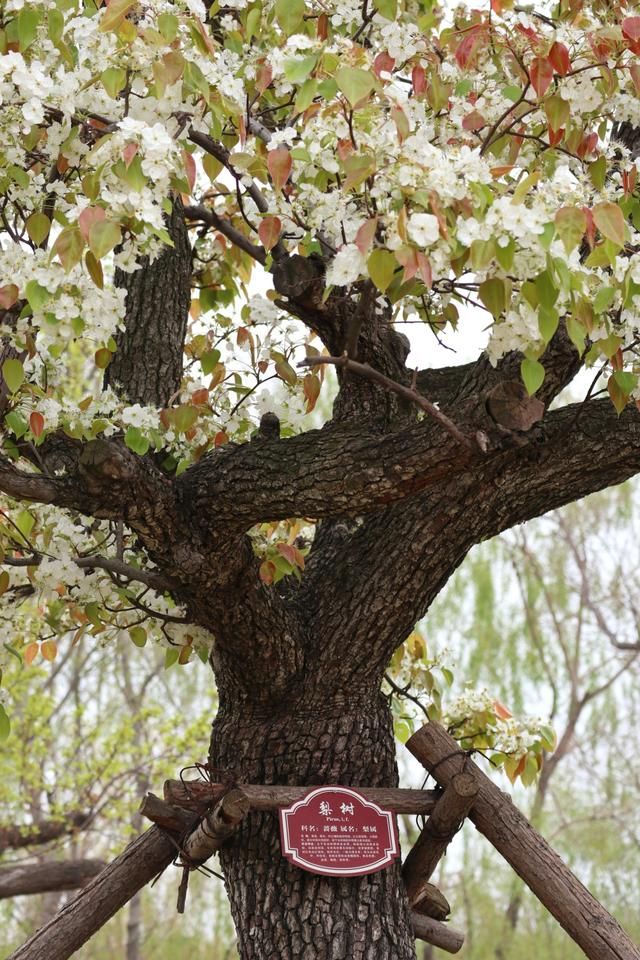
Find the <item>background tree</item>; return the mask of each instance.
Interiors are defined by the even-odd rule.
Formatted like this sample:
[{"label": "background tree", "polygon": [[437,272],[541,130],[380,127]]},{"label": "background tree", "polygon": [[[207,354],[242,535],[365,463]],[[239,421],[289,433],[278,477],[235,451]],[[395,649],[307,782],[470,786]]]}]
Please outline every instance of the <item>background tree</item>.
[{"label": "background tree", "polygon": [[[610,4],[563,3],[547,14],[511,14],[508,3],[493,2],[490,10],[443,12],[430,1],[324,5],[293,0],[212,5],[111,0],[108,6],[57,0],[50,8],[9,0],[2,11],[2,268],[4,449],[0,486],[15,502],[4,512],[2,593],[17,634],[4,646],[29,662],[58,656],[58,639],[73,630],[73,643],[105,642],[122,629],[141,647],[152,636],[166,645],[166,663],[210,658],[220,696],[210,749],[211,767],[256,782],[392,784],[397,778],[388,703],[379,690],[386,665],[472,546],[512,526],[630,476],[640,468],[636,372],[637,216],[635,145],[640,19]],[[337,882],[295,871],[282,859],[273,817],[255,813],[221,855],[242,956],[412,958],[415,950],[398,869]],[[487,350],[471,364],[411,375],[401,320],[422,320],[442,337],[459,321],[458,303],[482,308],[491,327]],[[336,366],[339,388],[330,421],[320,430],[304,430],[326,363]],[[598,375],[581,403],[547,409],[584,364]],[[251,297],[237,314],[255,263],[270,273],[274,291]],[[40,602],[38,619],[15,607],[34,590]],[[296,373],[296,347],[306,347],[305,374]],[[282,385],[276,394],[262,387],[270,376]],[[606,379],[609,398],[593,396]]]}]

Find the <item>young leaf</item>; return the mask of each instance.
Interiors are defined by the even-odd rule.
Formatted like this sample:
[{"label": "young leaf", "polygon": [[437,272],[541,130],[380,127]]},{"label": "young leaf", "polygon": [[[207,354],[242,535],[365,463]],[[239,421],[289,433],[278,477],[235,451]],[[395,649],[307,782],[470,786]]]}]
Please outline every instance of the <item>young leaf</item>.
[{"label": "young leaf", "polygon": [[595,224],[602,236],[612,241],[619,246],[623,246],[625,241],[625,223],[624,216],[621,209],[615,203],[609,202],[603,202],[595,205],[592,211]]},{"label": "young leaf", "polygon": [[10,736],[11,725],[10,720],[3,705],[0,703],[0,741],[6,740]]},{"label": "young leaf", "polygon": [[259,239],[267,252],[271,250],[278,241],[282,227],[280,219],[276,216],[268,216],[263,218],[259,225],[258,232]]},{"label": "young leaf", "polygon": [[285,34],[289,36],[295,33],[302,24],[303,20],[305,5],[303,0],[276,0],[275,7],[275,14],[277,22]]},{"label": "young leaf", "polygon": [[349,67],[342,67],[336,73],[335,77],[338,87],[353,107],[368,96],[374,88],[375,84],[374,76],[368,71],[357,68]]},{"label": "young leaf", "polygon": [[530,397],[537,391],[544,381],[545,373],[544,368],[539,361],[526,358],[521,363],[521,376],[528,393]]},{"label": "young leaf", "polygon": [[370,278],[378,289],[384,293],[392,282],[397,263],[396,259],[390,251],[380,248],[373,250],[367,261],[367,266]]},{"label": "young leaf", "polygon": [[268,153],[267,164],[268,170],[276,190],[281,191],[288,179],[292,168],[292,160],[290,152],[286,146],[282,145]]},{"label": "young leaf", "polygon": [[8,359],[3,363],[2,370],[3,378],[11,394],[16,393],[24,382],[25,378],[24,370],[22,362],[18,359]]}]

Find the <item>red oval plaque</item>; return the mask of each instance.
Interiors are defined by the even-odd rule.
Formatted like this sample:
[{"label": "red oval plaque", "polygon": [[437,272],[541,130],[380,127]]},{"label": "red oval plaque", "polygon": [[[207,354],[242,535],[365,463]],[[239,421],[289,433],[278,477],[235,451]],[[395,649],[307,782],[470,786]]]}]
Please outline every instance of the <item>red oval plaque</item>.
[{"label": "red oval plaque", "polygon": [[281,843],[283,855],[294,865],[313,873],[331,876],[360,876],[383,869],[400,854],[395,820],[392,813],[367,800],[352,788],[332,786],[314,789],[301,800],[289,807],[280,810]]}]

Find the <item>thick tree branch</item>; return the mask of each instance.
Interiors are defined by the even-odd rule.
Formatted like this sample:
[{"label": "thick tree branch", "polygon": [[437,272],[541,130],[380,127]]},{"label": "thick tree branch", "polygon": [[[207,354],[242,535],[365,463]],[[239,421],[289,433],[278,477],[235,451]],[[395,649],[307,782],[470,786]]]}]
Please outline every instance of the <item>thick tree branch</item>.
[{"label": "thick tree branch", "polygon": [[543,422],[545,441],[538,446],[531,448],[529,454],[504,463],[499,472],[486,471],[486,482],[495,483],[501,492],[500,496],[495,495],[486,536],[492,536],[510,527],[555,509],[606,487],[621,483],[640,471],[640,414],[635,407],[627,407],[619,417],[608,398],[569,405],[547,414]]},{"label": "thick tree branch", "polygon": [[37,502],[47,504],[59,502],[66,494],[68,485],[63,478],[48,477],[35,473],[28,473],[15,467],[12,462],[5,457],[0,456],[0,489],[8,495],[17,499]]},{"label": "thick tree branch", "polygon": [[87,859],[71,860],[70,861],[4,865],[0,867],[0,900],[18,896],[38,894],[51,891],[61,891],[75,889],[84,886],[105,868],[106,862],[99,860]]},{"label": "thick tree branch", "polygon": [[476,441],[462,432],[451,419],[444,414],[430,401],[415,390],[398,383],[367,364],[360,363],[350,358],[347,351],[340,357],[319,356],[315,357],[307,357],[298,366],[317,366],[325,364],[330,364],[375,382],[413,404],[426,413],[462,445],[471,450],[478,445]]},{"label": "thick tree branch", "polygon": [[87,826],[90,820],[89,812],[76,810],[69,812],[61,818],[41,822],[37,824],[26,826],[12,826],[0,827],[0,853],[8,849],[17,849],[45,844],[82,829]]},{"label": "thick tree branch", "polygon": [[465,364],[419,370],[416,376],[416,387],[419,392],[429,396],[438,404],[447,405],[452,401],[475,365],[475,361]]},{"label": "thick tree branch", "polygon": [[177,481],[179,496],[196,516],[211,518],[212,524],[223,522],[246,529],[256,522],[297,516],[326,517],[354,516],[377,510],[391,502],[402,499],[465,470],[475,458],[469,449],[444,434],[441,428],[422,422],[394,434],[380,435],[338,425],[319,431],[312,431],[287,439],[246,444],[235,448],[223,448],[189,468]]}]

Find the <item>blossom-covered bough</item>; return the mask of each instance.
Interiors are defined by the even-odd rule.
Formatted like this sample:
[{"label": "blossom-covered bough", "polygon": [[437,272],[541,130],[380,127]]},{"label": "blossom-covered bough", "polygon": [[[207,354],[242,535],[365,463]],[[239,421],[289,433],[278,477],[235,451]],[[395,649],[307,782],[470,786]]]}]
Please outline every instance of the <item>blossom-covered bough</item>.
[{"label": "blossom-covered bough", "polygon": [[[0,16],[0,295],[2,344],[2,617],[10,621],[2,662],[55,658],[59,644],[105,642],[123,630],[141,647],[149,637],[166,644],[168,666],[197,654],[213,666],[221,700],[211,744],[211,764],[253,783],[394,784],[396,773],[388,704],[379,691],[385,667],[473,543],[640,471],[637,358],[640,276],[637,129],[640,124],[640,17],[621,3],[562,0],[541,14],[503,0],[449,11],[428,0],[231,0],[227,5],[160,1],[6,0]],[[252,815],[222,857],[243,960],[255,957],[411,958],[415,951],[397,870],[337,882],[294,871],[280,855],[274,820]],[[489,332],[487,351],[470,364],[411,373],[399,321],[422,320],[443,342],[470,305]],[[336,368],[339,387],[330,422],[309,430],[328,362]],[[579,402],[548,408],[585,365],[594,375]],[[269,280],[267,295],[248,289],[254,269]]]}]

